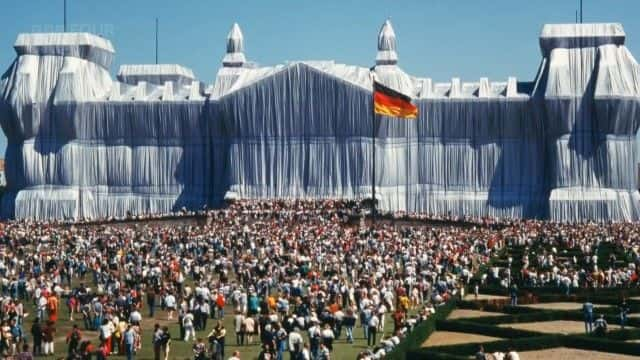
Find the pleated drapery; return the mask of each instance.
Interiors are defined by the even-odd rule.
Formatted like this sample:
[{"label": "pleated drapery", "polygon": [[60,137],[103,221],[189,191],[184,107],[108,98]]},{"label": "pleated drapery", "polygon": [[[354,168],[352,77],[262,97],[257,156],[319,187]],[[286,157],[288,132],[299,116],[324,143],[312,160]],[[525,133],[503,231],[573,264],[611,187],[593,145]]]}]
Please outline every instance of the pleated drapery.
[{"label": "pleated drapery", "polygon": [[479,82],[467,83],[455,78],[444,84],[406,74],[396,63],[396,57],[382,59],[374,70],[382,83],[413,97],[420,113],[416,121],[372,115],[370,69],[331,62],[294,62],[273,67],[245,66],[242,60],[233,61],[219,71],[215,84],[204,91],[189,69],[171,65],[123,66],[119,82],[112,80],[107,68],[114,53],[110,43],[87,36],[20,37],[18,57],[0,81],[0,123],[9,141],[6,154],[7,191],[1,202],[4,217],[47,219],[101,218],[131,214],[160,213],[218,205],[226,197],[269,198],[330,198],[361,199],[371,196],[372,134],[376,136],[376,190],[381,210],[479,216],[546,218],[561,221],[604,221],[637,220],[640,216],[640,197],[638,193],[635,137],[640,121],[640,67],[624,45],[624,33],[616,24],[546,26],[541,37],[542,61],[535,81]]}]

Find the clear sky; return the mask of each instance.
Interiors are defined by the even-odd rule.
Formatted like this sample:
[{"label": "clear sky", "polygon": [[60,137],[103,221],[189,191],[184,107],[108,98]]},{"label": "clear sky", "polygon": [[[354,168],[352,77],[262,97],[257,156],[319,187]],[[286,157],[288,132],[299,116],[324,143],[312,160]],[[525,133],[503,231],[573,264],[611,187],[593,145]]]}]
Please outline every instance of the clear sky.
[{"label": "clear sky", "polygon": [[[116,50],[116,60],[111,69],[114,75],[121,63],[154,63],[154,23],[157,16],[160,20],[160,62],[181,64],[192,69],[201,81],[212,83],[225,51],[225,38],[233,22],[239,22],[245,37],[245,51],[248,59],[267,66],[289,60],[335,60],[342,63],[371,66],[375,60],[378,29],[387,17],[391,19],[398,38],[399,65],[408,73],[444,81],[456,76],[470,82],[486,75],[491,80],[505,80],[509,75],[525,81],[533,79],[541,57],[538,44],[538,36],[543,23],[574,23],[579,0],[406,0],[390,1],[321,0],[173,0],[68,0],[68,22],[70,31],[88,31],[101,34],[112,41]],[[63,23],[63,0],[4,0],[0,20],[0,71],[7,69],[16,56],[12,46],[18,33],[60,31]],[[627,46],[636,57],[640,58],[640,0],[584,0],[584,22],[621,22],[627,34]],[[4,153],[7,139],[0,135],[0,153]]]}]

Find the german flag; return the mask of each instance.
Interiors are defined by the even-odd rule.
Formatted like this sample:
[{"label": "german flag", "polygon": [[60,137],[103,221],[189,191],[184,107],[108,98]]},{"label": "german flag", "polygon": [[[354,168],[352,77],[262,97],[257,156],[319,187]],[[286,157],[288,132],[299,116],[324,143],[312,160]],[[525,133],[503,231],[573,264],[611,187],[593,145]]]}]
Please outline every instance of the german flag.
[{"label": "german flag", "polygon": [[385,86],[374,80],[373,84],[374,104],[374,110],[376,114],[409,119],[416,119],[418,114],[418,109],[411,101],[410,97]]}]

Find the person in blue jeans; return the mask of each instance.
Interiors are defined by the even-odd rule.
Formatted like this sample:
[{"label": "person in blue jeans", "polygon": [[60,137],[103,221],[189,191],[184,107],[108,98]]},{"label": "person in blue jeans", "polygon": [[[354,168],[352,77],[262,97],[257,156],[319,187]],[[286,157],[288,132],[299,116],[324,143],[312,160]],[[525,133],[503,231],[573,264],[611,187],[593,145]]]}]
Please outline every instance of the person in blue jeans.
[{"label": "person in blue jeans", "polygon": [[510,291],[511,301],[511,306],[517,306],[517,300],[518,288],[516,284],[513,284],[511,287]]},{"label": "person in blue jeans", "polygon": [[623,298],[621,304],[619,305],[620,325],[621,329],[624,329],[627,321],[628,314],[630,310],[625,298]]},{"label": "person in blue jeans", "polygon": [[364,339],[368,339],[369,337],[368,331],[369,329],[368,324],[370,319],[372,315],[372,313],[371,309],[367,307],[367,308],[363,309],[361,313],[361,324],[363,328],[364,338]]},{"label": "person in blue jeans", "polygon": [[124,335],[125,355],[127,360],[131,360],[135,359],[135,345],[136,333],[132,326],[128,325],[126,331]]},{"label": "person in blue jeans", "polygon": [[93,304],[94,319],[93,320],[93,328],[91,329],[95,330],[99,329],[102,324],[103,316],[103,306],[101,302],[96,300]]},{"label": "person in blue jeans", "polygon": [[588,299],[583,305],[583,310],[585,325],[585,330],[587,334],[593,331],[593,310],[594,306]]},{"label": "person in blue jeans", "polygon": [[277,360],[283,360],[284,358],[284,353],[286,350],[287,343],[288,337],[287,331],[284,329],[280,323],[277,323],[275,327],[276,329],[277,352]]},{"label": "person in blue jeans", "polygon": [[353,343],[353,329],[355,326],[356,322],[356,318],[353,312],[353,310],[349,309],[346,315],[343,320],[343,326],[345,327],[346,331],[346,339],[347,343]]}]

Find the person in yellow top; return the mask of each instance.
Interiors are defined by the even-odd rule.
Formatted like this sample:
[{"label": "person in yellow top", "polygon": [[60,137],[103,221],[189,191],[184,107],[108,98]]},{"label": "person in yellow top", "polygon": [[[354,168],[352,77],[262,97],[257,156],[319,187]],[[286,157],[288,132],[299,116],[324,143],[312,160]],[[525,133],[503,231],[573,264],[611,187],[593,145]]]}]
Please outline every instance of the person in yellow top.
[{"label": "person in yellow top", "polygon": [[118,348],[118,355],[124,355],[125,353],[124,335],[127,329],[127,322],[123,320],[125,319],[120,319],[116,327],[115,331],[117,335],[116,336]]},{"label": "person in yellow top", "polygon": [[409,309],[410,303],[410,299],[405,295],[401,295],[398,300],[399,302],[400,308],[403,312],[407,312]]},{"label": "person in yellow top", "polygon": [[59,303],[57,297],[53,293],[48,297],[47,302],[47,308],[49,316],[49,320],[55,323],[57,321],[58,317],[58,307]]}]

